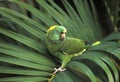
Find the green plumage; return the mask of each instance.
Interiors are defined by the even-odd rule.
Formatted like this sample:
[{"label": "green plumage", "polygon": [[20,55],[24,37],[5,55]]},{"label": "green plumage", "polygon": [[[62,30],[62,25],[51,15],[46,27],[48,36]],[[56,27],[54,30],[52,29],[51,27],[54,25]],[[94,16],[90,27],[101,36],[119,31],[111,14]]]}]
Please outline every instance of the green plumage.
[{"label": "green plumage", "polygon": [[64,68],[69,61],[75,56],[79,55],[83,52],[85,51],[85,45],[84,41],[76,38],[72,38],[68,37],[65,36],[67,31],[65,27],[56,25],[51,27],[50,27],[47,32],[46,45],[48,49],[51,54],[52,55],[60,59],[62,64],[61,67],[62,68]]},{"label": "green plumage", "polygon": [[62,46],[58,49],[62,52],[66,52],[64,53],[72,54],[77,53],[83,50],[85,45],[84,46],[84,42],[81,40],[80,39],[67,37],[68,38],[64,38],[66,39],[62,42]]}]

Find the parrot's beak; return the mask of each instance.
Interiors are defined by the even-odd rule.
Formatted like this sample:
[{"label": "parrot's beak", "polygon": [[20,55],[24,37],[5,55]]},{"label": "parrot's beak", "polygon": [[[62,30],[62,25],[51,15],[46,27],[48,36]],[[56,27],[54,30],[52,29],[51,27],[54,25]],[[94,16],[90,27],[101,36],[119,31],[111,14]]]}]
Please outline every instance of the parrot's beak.
[{"label": "parrot's beak", "polygon": [[65,32],[63,32],[60,37],[62,39],[60,40],[64,40],[65,36]]}]

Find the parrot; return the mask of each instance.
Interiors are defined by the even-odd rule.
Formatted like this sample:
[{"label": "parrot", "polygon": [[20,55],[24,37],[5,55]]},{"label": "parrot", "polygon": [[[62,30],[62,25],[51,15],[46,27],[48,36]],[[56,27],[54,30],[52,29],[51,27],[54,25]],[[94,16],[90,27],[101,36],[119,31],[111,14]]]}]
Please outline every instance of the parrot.
[{"label": "parrot", "polygon": [[51,55],[52,55],[57,58],[61,61],[61,66],[58,68],[53,68],[56,70],[52,73],[54,74],[58,73],[57,72],[66,70],[66,65],[70,62],[73,57],[80,55],[85,52],[88,47],[83,40],[76,38],[70,37],[65,34],[67,34],[67,30],[64,26],[58,25],[54,25],[50,27],[47,31],[46,35],[46,39],[45,43],[47,48]]}]

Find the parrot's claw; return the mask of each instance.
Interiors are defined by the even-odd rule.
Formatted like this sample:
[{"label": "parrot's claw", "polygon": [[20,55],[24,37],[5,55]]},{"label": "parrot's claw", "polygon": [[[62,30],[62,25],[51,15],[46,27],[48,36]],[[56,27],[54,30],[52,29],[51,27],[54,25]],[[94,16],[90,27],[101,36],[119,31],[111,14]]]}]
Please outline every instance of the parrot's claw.
[{"label": "parrot's claw", "polygon": [[66,68],[59,67],[57,70],[57,68],[53,68],[56,70],[52,73],[55,74],[60,71],[61,72],[66,70]]}]

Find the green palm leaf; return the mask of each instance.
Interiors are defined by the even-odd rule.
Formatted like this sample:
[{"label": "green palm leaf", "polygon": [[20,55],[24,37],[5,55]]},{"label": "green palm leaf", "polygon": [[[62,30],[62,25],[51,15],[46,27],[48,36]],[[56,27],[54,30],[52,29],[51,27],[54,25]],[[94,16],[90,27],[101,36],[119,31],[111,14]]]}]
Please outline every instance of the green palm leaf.
[{"label": "green palm leaf", "polygon": [[62,73],[62,71],[60,74],[56,75],[56,78],[51,82],[64,82],[69,81],[70,82],[74,82],[72,78],[66,73]]},{"label": "green palm leaf", "polygon": [[[81,59],[86,59],[94,62],[98,64],[106,73],[108,77],[109,81],[110,82],[114,82],[114,79],[109,69],[105,63],[99,58],[99,56],[102,57],[104,57],[101,53],[97,52],[91,52],[87,53],[83,55],[80,57],[75,58],[75,60],[78,59],[76,60]],[[97,55],[96,56],[96,54],[97,54]],[[86,57],[86,55],[87,55],[87,56]],[[93,59],[94,59],[94,60],[93,61]]]},{"label": "green palm leaf", "polygon": [[74,70],[73,72],[74,72],[79,75],[79,73],[83,72],[84,73],[90,78],[91,82],[96,82],[97,80],[95,76],[91,70],[84,64],[79,62],[71,62],[69,67],[71,71]]},{"label": "green palm leaf", "polygon": [[[41,49],[41,51],[40,51],[41,53],[46,53],[42,51],[45,51],[45,49],[44,46],[42,46],[42,43],[41,46],[38,45],[39,43],[39,42],[32,39],[23,35],[14,32],[12,31],[0,28],[0,33],[3,34],[11,38],[14,39],[36,50],[38,50],[39,51]],[[43,49],[43,50],[42,50]]]},{"label": "green palm leaf", "polygon": [[[90,24],[87,24],[90,26],[86,26],[86,23],[85,24],[83,23],[82,22],[76,14],[76,13],[72,8],[70,4],[66,1],[64,3],[64,0],[63,0],[63,4],[66,3],[64,4],[68,7],[65,9],[67,9],[72,12],[68,13],[70,12],[67,13],[71,14],[71,17],[66,16],[66,13],[59,8],[58,7],[56,11],[52,6],[51,6],[44,1],[41,1],[37,0],[38,3],[44,8],[48,11],[48,12],[58,23],[67,27],[68,27],[70,28],[66,28],[69,30],[70,34],[70,36],[74,36],[80,38],[82,38],[86,40],[94,40],[92,41],[96,40],[97,37],[94,36],[96,36],[91,28],[93,28],[94,26]],[[86,19],[88,20],[83,21],[85,22],[90,22],[94,23],[94,22],[91,18],[91,20]],[[86,6],[84,5],[81,7],[81,6],[80,4],[79,7],[80,8],[84,8]],[[87,15],[83,14],[79,16],[84,17]],[[78,3],[83,3],[82,1],[80,2],[78,0]],[[101,33],[99,36],[99,40],[101,36],[100,37]],[[97,27],[96,28],[100,29],[101,28]],[[57,11],[61,11],[60,13]],[[73,20],[77,20],[77,22],[75,21]],[[73,18],[73,19],[71,18],[72,16]],[[99,30],[98,34],[100,32]],[[79,29],[81,30],[76,30]],[[48,0],[50,1],[52,0]],[[97,29],[96,31],[98,31]],[[79,20],[81,21],[78,21]],[[77,29],[74,29],[75,28]],[[84,37],[85,36],[87,37]]]},{"label": "green palm leaf", "polygon": [[31,69],[33,70],[29,69],[23,69],[11,67],[4,66],[0,66],[0,73],[13,74],[23,75],[36,76],[49,76],[50,74],[51,73],[41,71],[39,70],[35,70]]},{"label": "green palm leaf", "polygon": [[0,53],[2,53],[6,54],[10,56],[19,58],[29,61],[43,65],[50,66],[54,66],[54,64],[50,62],[52,62],[52,61],[46,57],[37,53],[33,52],[32,52],[29,50],[22,48],[18,46],[13,45],[2,42],[0,44],[1,48],[0,49]]},{"label": "green palm leaf", "polygon": [[[3,82],[9,81],[14,82],[44,82],[48,81],[55,82],[106,82],[119,82],[119,76],[120,68],[119,64],[120,58],[120,45],[119,41],[120,37],[120,32],[112,33],[108,36],[104,38],[103,35],[104,35],[102,30],[104,30],[100,25],[94,3],[92,0],[89,1],[85,0],[72,0],[71,2],[67,0],[62,0],[60,1],[63,8],[54,0],[35,0],[37,1],[32,0],[27,2],[16,0],[9,0],[8,3],[13,4],[19,6],[18,10],[14,10],[12,9],[16,9],[12,6],[14,8],[0,7],[0,16],[3,18],[0,18],[1,23],[0,30],[0,64],[1,64],[0,68],[0,81]],[[56,25],[57,24],[62,25],[66,27],[68,30],[68,36],[79,38],[80,38],[91,43],[97,40],[101,40],[101,44],[95,46],[91,46],[85,53],[80,56],[74,57],[71,62],[67,65],[66,70],[55,75],[52,75],[53,70],[54,72],[54,67],[59,66],[59,60],[54,57],[51,56],[51,55],[47,50],[44,44],[47,29],[52,25]],[[39,7],[35,8],[33,2],[37,4],[38,6]],[[31,16],[27,16],[28,12],[29,12]],[[3,74],[4,74],[2,77],[1,76]]]},{"label": "green palm leaf", "polygon": [[0,79],[1,82],[7,81],[18,82],[16,81],[21,82],[29,82],[27,81],[32,82],[39,82],[37,81],[43,82],[47,80],[49,78],[46,78],[38,76],[21,76],[19,77],[12,77],[4,78]]},{"label": "green palm leaf", "polygon": [[117,33],[113,33],[108,36],[107,37],[102,40],[104,41],[109,41],[113,40],[120,39],[120,32],[115,32]]}]

